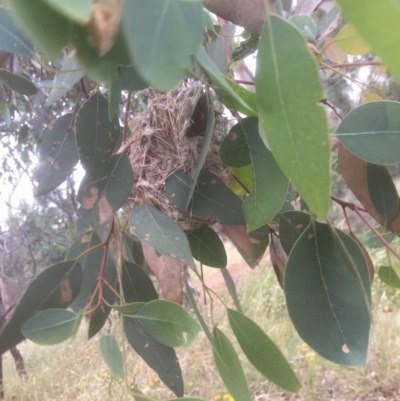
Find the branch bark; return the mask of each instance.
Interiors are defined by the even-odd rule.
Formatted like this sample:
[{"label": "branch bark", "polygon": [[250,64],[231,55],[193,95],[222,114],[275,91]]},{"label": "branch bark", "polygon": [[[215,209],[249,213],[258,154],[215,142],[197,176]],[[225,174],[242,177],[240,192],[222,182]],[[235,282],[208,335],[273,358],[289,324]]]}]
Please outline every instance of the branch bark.
[{"label": "branch bark", "polygon": [[260,34],[266,17],[266,13],[263,0],[203,0],[204,6],[210,11],[218,16],[235,24],[241,26],[250,31]]}]

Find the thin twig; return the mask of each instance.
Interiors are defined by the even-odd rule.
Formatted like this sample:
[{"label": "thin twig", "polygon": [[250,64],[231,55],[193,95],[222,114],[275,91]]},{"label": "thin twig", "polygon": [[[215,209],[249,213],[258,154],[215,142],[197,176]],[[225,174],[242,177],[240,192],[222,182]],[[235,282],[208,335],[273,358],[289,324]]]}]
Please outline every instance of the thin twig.
[{"label": "thin twig", "polygon": [[378,61],[360,61],[358,62],[341,63],[329,64],[321,64],[319,67],[319,69],[340,68],[341,67],[352,67],[371,66],[378,66],[383,65],[383,63]]}]

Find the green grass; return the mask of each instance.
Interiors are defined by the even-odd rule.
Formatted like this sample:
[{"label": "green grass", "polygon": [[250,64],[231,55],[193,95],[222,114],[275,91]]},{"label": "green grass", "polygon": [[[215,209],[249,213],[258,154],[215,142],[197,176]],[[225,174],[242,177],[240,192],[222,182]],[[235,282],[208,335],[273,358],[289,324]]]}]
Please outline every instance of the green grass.
[{"label": "green grass", "polygon": [[[254,400],[261,401],[305,400],[310,401],[344,401],[354,400],[371,401],[400,400],[400,291],[386,287],[376,276],[373,286],[373,320],[367,366],[363,368],[346,367],[333,364],[320,357],[304,344],[295,331],[286,311],[284,295],[277,283],[271,268],[264,267],[239,278],[238,287],[241,303],[246,314],[258,323],[279,346],[294,368],[303,386],[299,394],[295,395],[283,391],[263,378],[245,359],[244,355],[239,352]],[[11,355],[7,354],[4,359],[4,372],[6,400],[29,401],[60,401],[131,400],[126,385],[137,387],[159,401],[175,397],[158,379],[157,375],[144,364],[126,344],[127,356],[127,368],[126,381],[113,381],[100,353],[98,336],[88,342],[85,338],[87,326],[84,322],[76,338],[59,346],[42,347],[26,342],[18,346],[24,356],[29,378],[23,382],[18,378]],[[209,345],[204,335],[200,335],[194,346],[188,349],[177,349],[184,376],[187,394],[212,401],[232,401],[215,370]],[[214,303],[213,320],[231,338],[237,350],[239,349],[229,329],[223,307],[216,299]],[[232,305],[227,290],[221,289],[220,294],[224,302]],[[202,306],[203,313],[207,316],[207,308]],[[107,333],[109,327],[104,327],[103,334]],[[202,296],[197,302],[202,303]]]}]

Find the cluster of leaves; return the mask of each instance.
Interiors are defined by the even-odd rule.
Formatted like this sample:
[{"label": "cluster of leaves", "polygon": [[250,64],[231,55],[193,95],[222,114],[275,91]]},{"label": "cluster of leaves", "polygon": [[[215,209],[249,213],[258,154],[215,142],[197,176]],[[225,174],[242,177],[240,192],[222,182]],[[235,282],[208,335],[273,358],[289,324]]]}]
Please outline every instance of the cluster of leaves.
[{"label": "cluster of leaves", "polygon": [[[370,247],[386,246],[387,250],[400,259],[391,243],[399,233],[399,196],[385,165],[400,163],[400,102],[376,101],[362,86],[364,102],[345,116],[332,136],[339,140],[338,162],[345,181],[363,206],[359,206],[330,195],[331,143],[319,69],[351,78],[341,68],[358,64],[345,63],[346,56],[369,53],[367,41],[395,75],[400,76],[400,62],[397,58],[397,30],[394,20],[400,12],[391,1],[364,1],[361,7],[350,0],[338,1],[350,23],[344,24],[340,10],[332,4],[319,18],[311,15],[318,2],[305,14],[294,15],[290,20],[268,14],[261,36],[244,31],[232,54],[224,39],[229,26],[216,26],[200,1],[164,0],[97,1],[13,0],[9,8],[0,8],[1,30],[0,49],[17,59],[44,60],[57,60],[67,47],[68,51],[55,75],[45,107],[53,106],[81,81],[81,91],[72,107],[45,126],[40,136],[39,165],[34,174],[36,196],[45,195],[62,185],[80,162],[86,174],[78,188],[78,238],[67,252],[65,259],[47,268],[30,284],[0,333],[0,355],[26,338],[41,344],[56,344],[74,336],[84,315],[89,319],[89,339],[100,331],[113,308],[118,312],[127,341],[178,398],[184,395],[182,373],[173,347],[191,346],[201,328],[209,339],[216,366],[229,392],[238,401],[252,400],[238,355],[227,337],[217,326],[211,329],[199,311],[188,282],[184,287],[197,321],[180,305],[183,295],[182,275],[185,265],[197,272],[195,259],[202,264],[221,269],[238,311],[226,308],[230,326],[244,354],[258,371],[287,391],[297,392],[301,385],[281,352],[257,324],[241,313],[236,290],[226,268],[227,256],[219,235],[208,226],[186,233],[177,223],[151,205],[135,206],[127,220],[117,213],[130,197],[135,180],[126,150],[129,146],[127,119],[122,130],[119,119],[121,94],[128,93],[125,111],[128,115],[130,94],[151,87],[159,91],[172,90],[185,76],[189,82],[202,79],[205,94],[212,90],[237,120],[220,145],[220,157],[231,173],[230,185],[203,167],[214,130],[215,116],[212,107],[207,108],[203,146],[194,171],[176,170],[164,183],[168,194],[177,207],[200,219],[217,218],[220,232],[226,233],[252,268],[258,264],[268,246],[279,283],[285,291],[288,312],[298,332],[307,344],[328,360],[345,365],[365,365],[371,320],[370,287],[375,271],[368,253],[349,227],[349,234],[332,226],[327,220],[331,199],[352,210],[371,228],[364,242]],[[5,108],[39,92],[36,84],[27,77],[4,68],[0,70],[0,81],[13,96]],[[124,361],[114,334],[101,337],[102,355],[115,377],[124,377]],[[234,80],[235,65],[257,50],[255,92],[247,90]],[[379,277],[389,285],[399,286],[400,268],[394,263],[380,268]],[[146,269],[148,265],[157,278],[165,300],[160,299]],[[375,229],[362,213],[369,213],[382,227]],[[137,390],[131,390],[136,400],[151,400]],[[381,61],[369,60],[365,64],[381,66]],[[282,14],[293,16],[290,4]],[[207,296],[216,297],[206,288]]]}]

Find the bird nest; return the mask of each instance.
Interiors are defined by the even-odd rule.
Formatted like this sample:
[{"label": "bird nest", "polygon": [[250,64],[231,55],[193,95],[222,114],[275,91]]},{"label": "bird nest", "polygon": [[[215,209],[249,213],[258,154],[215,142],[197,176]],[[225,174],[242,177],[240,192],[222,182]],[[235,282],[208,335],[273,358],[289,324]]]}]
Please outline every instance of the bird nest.
[{"label": "bird nest", "polygon": [[178,87],[168,92],[162,93],[148,89],[148,105],[145,111],[131,121],[132,133],[130,151],[130,161],[134,172],[135,182],[131,197],[134,205],[145,204],[152,205],[178,223],[185,230],[193,230],[206,225],[211,225],[216,222],[215,217],[211,216],[206,220],[199,219],[180,209],[173,203],[166,191],[166,179],[177,170],[181,169],[193,176],[202,147],[207,124],[207,111],[210,103],[216,116],[216,122],[212,139],[203,168],[212,172],[226,182],[228,171],[221,161],[218,153],[219,145],[223,135],[216,130],[222,123],[221,106],[219,102],[211,100],[206,94],[201,82],[184,82]]}]

